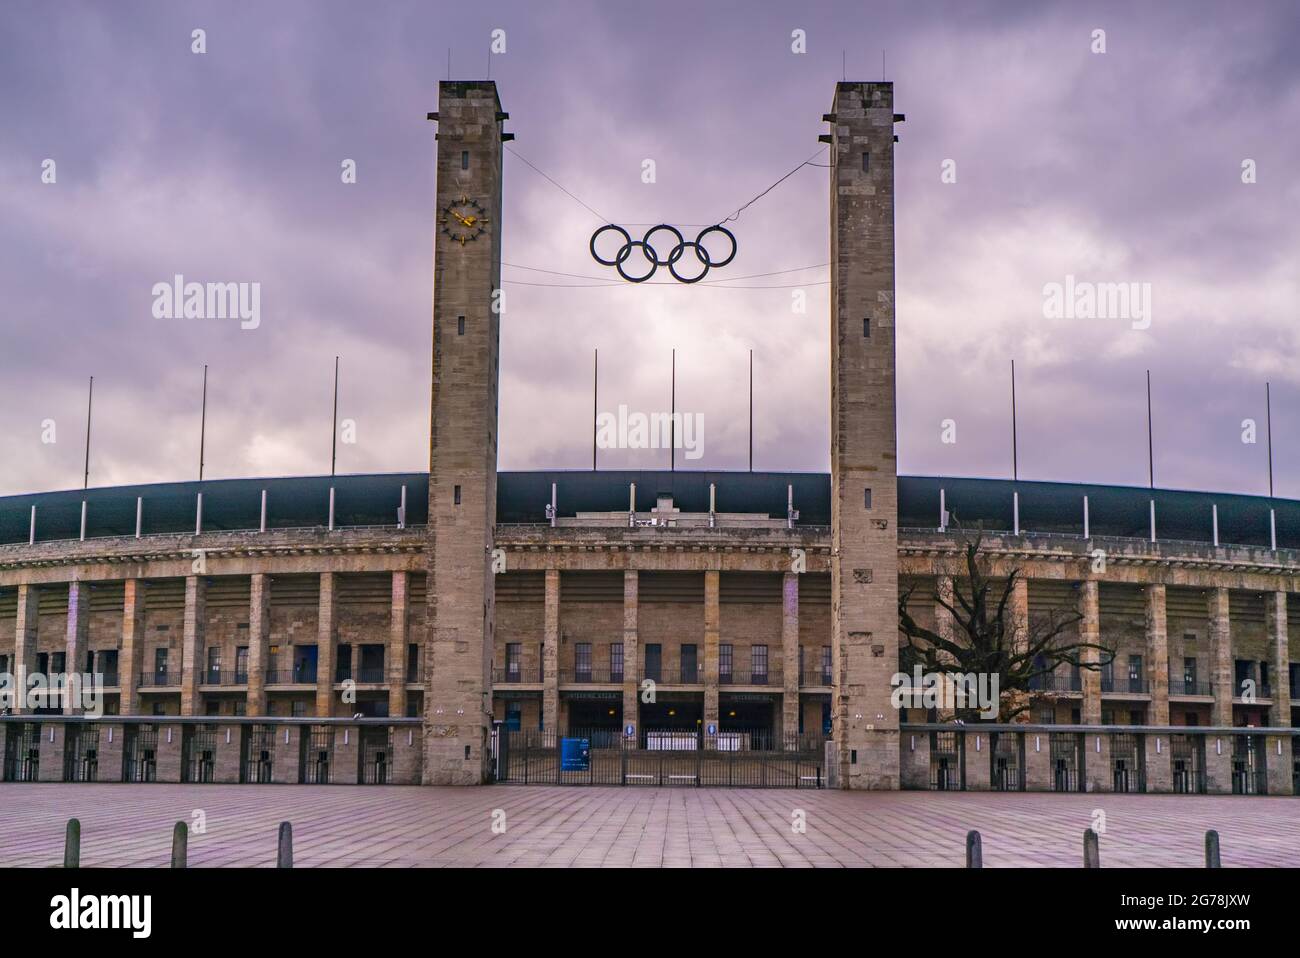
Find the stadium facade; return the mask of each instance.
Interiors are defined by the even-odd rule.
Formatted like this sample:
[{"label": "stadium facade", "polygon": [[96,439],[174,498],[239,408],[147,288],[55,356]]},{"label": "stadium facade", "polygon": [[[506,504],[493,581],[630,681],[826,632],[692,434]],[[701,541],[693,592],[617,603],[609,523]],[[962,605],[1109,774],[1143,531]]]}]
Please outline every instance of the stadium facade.
[{"label": "stadium facade", "polygon": [[[1300,502],[1246,496],[1064,484],[896,475],[893,208],[894,113],[891,83],[838,83],[828,122],[831,164],[831,474],[707,472],[497,472],[497,425],[502,141],[506,119],[492,82],[443,82],[438,113],[431,468],[429,473],[180,483],[0,498],[0,672],[39,678],[83,673],[92,694],[14,695],[1,722],[5,780],[364,782],[476,784],[491,780],[796,786],[1294,793],[1291,621],[1300,625]],[[1018,573],[1010,608],[1018,632],[1062,609],[1080,613],[1071,635],[1115,652],[1105,669],[1062,669],[1040,681],[1024,724],[954,725],[892,701],[899,661],[898,594],[910,586],[915,620],[943,634],[954,625],[934,596],[948,596],[964,574],[963,541],[947,518],[980,525],[992,575]]]}]

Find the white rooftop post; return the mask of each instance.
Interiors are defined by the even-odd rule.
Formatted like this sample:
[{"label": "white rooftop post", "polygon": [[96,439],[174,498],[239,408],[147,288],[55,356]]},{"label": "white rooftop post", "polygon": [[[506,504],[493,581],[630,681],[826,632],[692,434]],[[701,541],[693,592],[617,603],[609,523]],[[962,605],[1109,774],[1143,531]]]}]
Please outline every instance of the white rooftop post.
[{"label": "white rooftop post", "polygon": [[792,484],[788,484],[787,489],[787,529],[793,529],[795,520],[800,516],[794,508],[793,501],[793,488]]},{"label": "white rooftop post", "polygon": [[29,545],[34,545],[35,541],[36,523],[36,506],[32,504],[30,514]]},{"label": "white rooftop post", "polygon": [[551,483],[551,500],[546,513],[552,527],[557,526],[557,510],[558,502],[557,483]]},{"label": "white rooftop post", "polygon": [[267,527],[267,489],[262,489],[261,494],[260,517],[259,532],[265,532]]},{"label": "white rooftop post", "polygon": [[1016,537],[1020,535],[1019,506],[1018,491],[1013,491],[1013,533]]},{"label": "white rooftop post", "polygon": [[630,483],[630,495],[628,521],[629,526],[635,526],[636,510],[636,483]]},{"label": "white rooftop post", "polygon": [[138,540],[142,535],[142,497],[137,497],[136,521],[135,530],[135,536]]},{"label": "white rooftop post", "polygon": [[1219,526],[1217,508],[1217,504],[1212,503],[1212,530],[1213,544],[1216,548],[1220,545],[1219,536]]},{"label": "white rooftop post", "polygon": [[80,530],[80,540],[84,541],[86,537],[87,515],[87,502],[83,499],[81,503]]},{"label": "white rooftop post", "polygon": [[329,503],[328,526],[328,531],[333,531],[335,527],[335,489],[332,485],[329,490]]},{"label": "white rooftop post", "polygon": [[1272,551],[1277,551],[1277,541],[1276,528],[1275,509],[1270,507],[1270,525],[1271,547]]},{"label": "white rooftop post", "polygon": [[203,495],[201,492],[197,494],[195,535],[201,534],[203,503]]},{"label": "white rooftop post", "polygon": [[1083,536],[1085,540],[1091,539],[1090,532],[1089,500],[1086,494],[1083,498]]},{"label": "white rooftop post", "polygon": [[407,486],[403,483],[400,488],[400,499],[398,513],[398,520],[397,524],[399,529],[405,529],[406,523]]},{"label": "white rooftop post", "polygon": [[940,488],[939,529],[940,532],[946,532],[948,520],[948,514],[946,508],[946,493],[944,488]]},{"label": "white rooftop post", "polygon": [[1154,499],[1149,500],[1150,524],[1150,540],[1153,544],[1157,541],[1156,532],[1156,512]]},{"label": "white rooftop post", "polygon": [[715,527],[716,523],[716,485],[710,482],[709,503],[709,527]]}]

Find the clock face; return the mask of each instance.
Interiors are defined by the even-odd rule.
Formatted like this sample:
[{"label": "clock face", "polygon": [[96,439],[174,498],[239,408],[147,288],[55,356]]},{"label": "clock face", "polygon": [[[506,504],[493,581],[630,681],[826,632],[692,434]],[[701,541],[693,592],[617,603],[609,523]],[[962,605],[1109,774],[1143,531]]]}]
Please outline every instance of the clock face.
[{"label": "clock face", "polygon": [[462,244],[475,240],[485,232],[485,209],[477,202],[463,195],[443,210],[441,232],[453,241]]}]

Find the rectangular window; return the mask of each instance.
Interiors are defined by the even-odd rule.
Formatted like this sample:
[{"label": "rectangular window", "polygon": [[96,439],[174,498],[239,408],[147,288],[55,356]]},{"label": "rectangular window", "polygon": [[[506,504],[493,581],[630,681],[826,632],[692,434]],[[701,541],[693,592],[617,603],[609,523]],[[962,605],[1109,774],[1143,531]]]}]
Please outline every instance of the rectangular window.
[{"label": "rectangular window", "polygon": [[521,666],[521,643],[506,643],[506,673],[507,681],[517,682],[520,681]]},{"label": "rectangular window", "polygon": [[768,645],[756,645],[751,648],[752,679],[753,684],[766,684],[768,669]]},{"label": "rectangular window", "polygon": [[863,335],[865,339],[870,337],[870,318],[863,318]]},{"label": "rectangular window", "polygon": [[588,642],[576,642],[575,647],[575,682],[592,682],[592,644]]},{"label": "rectangular window", "polygon": [[236,664],[235,666],[237,682],[246,682],[248,673],[248,663],[249,651],[248,647],[239,647],[236,651]]},{"label": "rectangular window", "polygon": [[416,642],[408,644],[407,665],[407,675],[406,682],[411,683],[420,682],[419,659],[419,646]]},{"label": "rectangular window", "polygon": [[168,671],[168,662],[169,650],[166,648],[156,648],[154,659],[154,670],[157,675],[165,675]]},{"label": "rectangular window", "polygon": [[246,700],[242,699],[236,699],[233,704],[233,714],[236,716],[243,716],[247,714],[246,706],[247,706]]},{"label": "rectangular window", "polygon": [[697,651],[697,646],[693,644],[681,645],[681,683],[686,684],[693,684],[698,682]]},{"label": "rectangular window", "polygon": [[866,488],[864,491],[864,508],[868,510],[872,509],[872,493],[870,488]]},{"label": "rectangular window", "polygon": [[461,485],[454,485],[454,505],[461,505]]},{"label": "rectangular window", "polygon": [[465,333],[465,317],[463,316],[458,316],[457,325],[457,334],[463,336]]},{"label": "rectangular window", "polygon": [[1130,655],[1128,663],[1128,679],[1130,692],[1142,692],[1142,679],[1143,657],[1140,655]]},{"label": "rectangular window", "polygon": [[215,646],[207,648],[207,670],[209,677],[209,681],[213,682],[218,681],[221,669],[222,659],[222,651],[220,646]]},{"label": "rectangular window", "polygon": [[1109,692],[1114,690],[1114,659],[1113,657],[1101,667],[1101,690],[1104,692]]},{"label": "rectangular window", "polygon": [[822,685],[832,685],[832,650],[830,646],[823,646],[822,651],[821,661]]},{"label": "rectangular window", "polygon": [[862,152],[862,172],[870,172],[869,160],[870,152]]},{"label": "rectangular window", "polygon": [[291,703],[291,717],[305,717],[307,702],[300,700],[296,700]]},{"label": "rectangular window", "polygon": [[723,643],[719,645],[719,680],[723,683],[730,683],[732,680],[733,664],[733,645],[729,643]]},{"label": "rectangular window", "polygon": [[461,170],[469,170],[469,151],[466,150],[461,152]]},{"label": "rectangular window", "polygon": [[66,652],[56,652],[51,654],[50,661],[50,674],[63,674],[66,670]]},{"label": "rectangular window", "polygon": [[610,643],[610,682],[622,682],[624,677],[624,658],[623,643]]},{"label": "rectangular window", "polygon": [[1186,657],[1184,660],[1183,672],[1184,694],[1198,694],[1197,687],[1197,659],[1194,657]]},{"label": "rectangular window", "polygon": [[657,682],[661,681],[662,654],[661,645],[656,643],[650,643],[645,646],[645,659],[644,678],[651,681]]}]

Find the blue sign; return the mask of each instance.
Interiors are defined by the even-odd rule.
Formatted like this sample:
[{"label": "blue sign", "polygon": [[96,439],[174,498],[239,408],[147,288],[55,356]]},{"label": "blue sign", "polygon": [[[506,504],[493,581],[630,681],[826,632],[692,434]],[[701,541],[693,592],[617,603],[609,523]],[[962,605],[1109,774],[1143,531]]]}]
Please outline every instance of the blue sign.
[{"label": "blue sign", "polygon": [[707,734],[711,735],[715,735],[717,732],[717,726],[713,724],[709,724],[707,727]]},{"label": "blue sign", "polygon": [[590,744],[588,739],[578,738],[561,738],[561,771],[589,771]]},{"label": "blue sign", "polygon": [[630,738],[635,735],[635,725],[627,725],[625,729],[625,735]]}]

